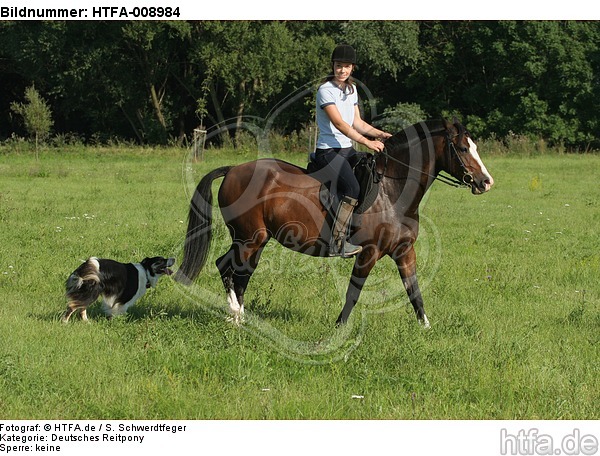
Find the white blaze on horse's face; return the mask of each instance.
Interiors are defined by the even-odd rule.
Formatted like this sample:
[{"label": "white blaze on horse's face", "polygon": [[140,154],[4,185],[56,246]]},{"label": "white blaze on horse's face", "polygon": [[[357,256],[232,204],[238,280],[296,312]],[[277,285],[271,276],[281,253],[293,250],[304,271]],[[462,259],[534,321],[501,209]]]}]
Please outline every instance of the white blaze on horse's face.
[{"label": "white blaze on horse's face", "polygon": [[492,186],[494,182],[493,178],[482,161],[478,153],[476,145],[470,137],[468,137],[469,153],[480,168],[480,171],[473,174],[473,193],[483,193],[489,191]]}]

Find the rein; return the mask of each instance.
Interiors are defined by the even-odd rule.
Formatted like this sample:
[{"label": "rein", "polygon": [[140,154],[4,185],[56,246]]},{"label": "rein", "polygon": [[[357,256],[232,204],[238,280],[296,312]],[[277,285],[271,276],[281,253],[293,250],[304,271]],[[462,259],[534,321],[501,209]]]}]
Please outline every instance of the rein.
[{"label": "rein", "polygon": [[463,179],[462,181],[452,176],[439,174],[436,175],[428,173],[390,155],[385,147],[381,153],[385,160],[383,173],[379,176],[394,179],[403,179],[403,178],[395,176],[386,175],[387,166],[390,159],[400,164],[405,166],[409,169],[419,172],[426,175],[434,180],[437,180],[447,185],[457,188],[463,187],[468,188],[470,183],[472,180],[472,175],[468,171],[455,146],[451,139],[450,135],[446,135],[446,140],[448,152],[451,157],[453,151],[454,152],[463,170]]}]

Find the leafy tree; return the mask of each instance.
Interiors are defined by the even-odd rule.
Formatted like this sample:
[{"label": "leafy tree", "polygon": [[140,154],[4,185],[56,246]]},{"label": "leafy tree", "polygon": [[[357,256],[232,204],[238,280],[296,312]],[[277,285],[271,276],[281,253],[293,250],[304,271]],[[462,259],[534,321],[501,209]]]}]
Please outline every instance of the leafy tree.
[{"label": "leafy tree", "polygon": [[599,37],[600,24],[595,22],[524,21],[425,22],[421,24],[421,46],[425,57],[422,66],[408,78],[407,83],[411,90],[419,96],[420,103],[428,113],[452,112],[463,116],[475,134],[488,136],[493,133],[501,137],[513,133],[545,138],[552,142],[574,146],[592,143],[597,137],[597,96]]},{"label": "leafy tree", "polygon": [[[224,124],[232,117],[238,131],[247,115],[265,118],[273,107],[301,86],[325,75],[327,68],[323,59],[333,46],[333,41],[322,34],[322,24],[300,22],[211,21],[201,23],[197,28],[194,47],[190,53],[190,60],[202,73],[202,93],[197,102],[198,110],[204,114],[214,123]],[[298,114],[295,124],[307,120],[306,109],[300,111],[291,109]],[[306,108],[300,103],[300,108]]]},{"label": "leafy tree", "polygon": [[338,43],[345,42],[352,45],[357,51],[359,62],[359,69],[363,82],[370,83],[374,77],[390,78],[395,81],[402,70],[406,68],[414,68],[422,57],[419,47],[419,26],[417,22],[407,21],[348,21],[340,24],[336,37]]},{"label": "leafy tree", "polygon": [[427,119],[427,115],[421,108],[419,105],[411,103],[404,103],[400,102],[396,106],[386,108],[383,113],[380,119],[377,119],[376,124],[385,130],[391,132],[397,132],[409,126]]},{"label": "leafy tree", "polygon": [[159,144],[186,135],[204,119],[209,126],[231,119],[241,127],[245,116],[265,117],[293,95],[294,102],[277,112],[277,128],[286,133],[296,130],[312,118],[314,103],[311,94],[298,101],[296,94],[305,92],[330,71],[329,57],[335,44],[345,42],[356,47],[360,63],[355,75],[377,98],[377,110],[419,109],[430,116],[459,115],[476,135],[502,137],[511,133],[538,137],[573,148],[600,146],[600,21],[185,21],[179,22],[129,21],[0,21],[0,79],[4,85],[0,97],[0,136],[7,136],[12,102],[33,84],[47,99],[53,110],[54,129],[60,133],[73,132],[83,137],[135,139],[141,143]]},{"label": "leafy tree", "polygon": [[45,100],[40,96],[35,87],[31,86],[26,89],[25,94],[26,103],[12,102],[11,107],[12,111],[18,115],[22,116],[26,130],[35,140],[35,144],[36,158],[38,158],[38,143],[48,137],[51,128],[53,124],[51,111]]},{"label": "leafy tree", "polygon": [[80,22],[76,21],[54,22],[32,23],[16,22],[9,27],[0,25],[0,38],[3,43],[3,52],[12,62],[14,71],[44,90],[51,99],[56,112],[57,126],[62,129],[84,133],[91,136],[97,132],[105,139],[115,136],[128,138],[133,137],[140,142],[164,143],[169,135],[176,132],[174,125],[180,125],[180,116],[185,115],[191,100],[185,88],[187,68],[180,62],[185,62],[186,39],[189,43],[189,24],[185,22]]},{"label": "leafy tree", "polygon": [[[137,90],[145,90],[145,97],[138,99],[138,109],[136,113],[139,119],[144,119],[143,110],[147,106],[152,113],[153,121],[145,120],[144,129],[149,133],[154,133],[153,142],[165,143],[169,132],[173,129],[178,110],[185,109],[182,97],[181,84],[185,78],[185,69],[180,62],[185,61],[185,50],[191,36],[191,26],[185,22],[174,22],[136,21],[124,24],[122,28],[123,46],[126,51],[129,65],[133,64],[133,71],[137,76]],[[149,101],[140,106],[139,102],[145,99]]]}]

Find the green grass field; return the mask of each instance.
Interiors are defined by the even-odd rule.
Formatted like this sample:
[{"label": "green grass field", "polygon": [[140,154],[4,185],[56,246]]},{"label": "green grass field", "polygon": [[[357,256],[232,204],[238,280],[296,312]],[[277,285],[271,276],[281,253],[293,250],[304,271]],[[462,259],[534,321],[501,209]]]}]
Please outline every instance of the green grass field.
[{"label": "green grass field", "polygon": [[[600,396],[599,354],[600,338],[600,209],[600,155],[483,156],[497,183],[490,193],[481,196],[435,183],[422,208],[422,234],[417,246],[422,288],[431,329],[425,331],[418,325],[391,260],[378,263],[347,327],[335,330],[334,323],[341,308],[352,260],[308,258],[269,244],[246,295],[247,324],[237,328],[225,320],[225,298],[213,260],[227,248],[227,235],[219,216],[208,265],[192,288],[185,288],[166,277],[123,317],[107,322],[96,304],[89,310],[90,325],[76,319],[67,325],[60,324],[65,278],[88,256],[95,255],[128,262],[155,255],[175,255],[180,262],[190,191],[204,173],[217,166],[254,159],[252,152],[208,151],[204,162],[189,163],[186,151],[85,149],[80,151],[42,153],[39,163],[30,155],[0,154],[0,213],[2,250],[0,260],[0,415],[4,419],[598,419]],[[282,158],[302,164],[303,155],[287,155]]]}]

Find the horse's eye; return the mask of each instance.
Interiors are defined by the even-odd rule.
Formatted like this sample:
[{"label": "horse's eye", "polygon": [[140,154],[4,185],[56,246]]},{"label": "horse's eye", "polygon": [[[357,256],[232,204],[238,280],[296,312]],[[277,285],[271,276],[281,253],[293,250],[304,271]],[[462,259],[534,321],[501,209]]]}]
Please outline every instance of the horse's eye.
[{"label": "horse's eye", "polygon": [[459,148],[460,152],[465,153],[469,152],[468,151],[468,148],[463,146]]}]

